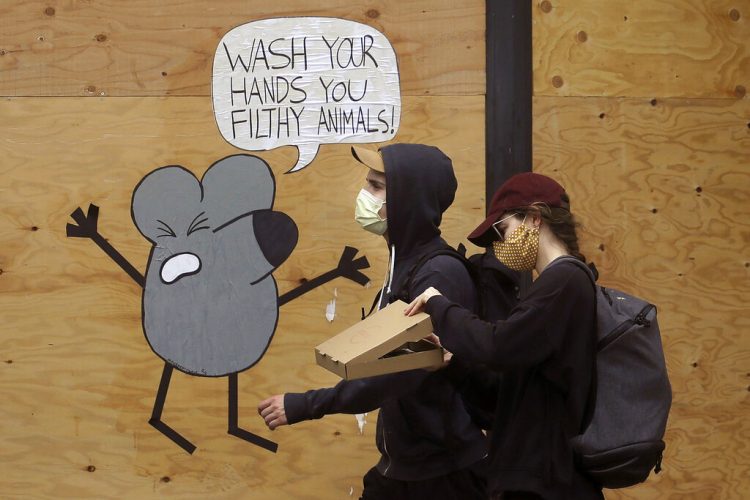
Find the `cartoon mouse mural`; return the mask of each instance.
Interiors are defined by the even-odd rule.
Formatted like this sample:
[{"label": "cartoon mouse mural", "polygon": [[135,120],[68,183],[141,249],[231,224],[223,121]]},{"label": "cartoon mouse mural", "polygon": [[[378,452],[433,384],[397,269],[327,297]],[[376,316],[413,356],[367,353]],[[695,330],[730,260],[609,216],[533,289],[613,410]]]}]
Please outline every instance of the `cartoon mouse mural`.
[{"label": "cartoon mouse mural", "polygon": [[346,246],[336,268],[279,297],[272,272],[288,258],[297,243],[298,231],[294,221],[284,213],[273,210],[275,179],[266,161],[251,155],[232,155],[214,163],[199,181],[191,172],[180,166],[167,166],[155,170],[144,177],[134,190],[131,211],[133,220],[139,231],[153,245],[148,260],[145,277],[105,240],[97,231],[98,207],[91,204],[86,215],[79,207],[71,215],[76,224],[67,224],[67,237],[90,238],[143,287],[142,318],[144,334],[151,348],[165,363],[152,414],[149,423],[190,454],[196,446],[160,420],[173,368],[192,375],[212,377],[229,376],[228,433],[274,452],[278,445],[238,426],[237,374],[256,364],[267,350],[276,328],[279,306],[337,277],[344,277],[364,286],[370,279],[359,271],[370,266],[365,256],[354,259],[358,249]]}]

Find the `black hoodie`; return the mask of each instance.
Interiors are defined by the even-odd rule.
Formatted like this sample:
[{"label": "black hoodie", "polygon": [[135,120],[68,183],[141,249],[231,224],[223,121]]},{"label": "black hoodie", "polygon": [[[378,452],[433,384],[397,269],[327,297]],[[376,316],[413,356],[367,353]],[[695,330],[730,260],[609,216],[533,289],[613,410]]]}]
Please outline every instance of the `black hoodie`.
[{"label": "black hoodie", "polygon": [[[482,432],[472,421],[464,406],[460,395],[441,371],[412,370],[405,372],[342,382],[331,388],[286,394],[284,400],[287,419],[290,424],[335,413],[357,414],[379,409],[376,442],[381,455],[376,469],[385,476],[401,480],[421,480],[434,478],[475,464],[486,455],[486,441]],[[385,293],[381,301],[383,305],[395,299],[406,276],[421,256],[447,245],[440,237],[439,227],[443,213],[452,203],[457,185],[450,159],[435,147],[413,144],[394,144],[381,149],[385,167],[389,243],[395,247],[395,264],[391,284],[391,293]],[[420,268],[413,280],[408,295],[413,299],[431,285],[467,308],[473,308],[476,298],[471,278],[461,262],[451,256],[439,256],[431,259]]]}]

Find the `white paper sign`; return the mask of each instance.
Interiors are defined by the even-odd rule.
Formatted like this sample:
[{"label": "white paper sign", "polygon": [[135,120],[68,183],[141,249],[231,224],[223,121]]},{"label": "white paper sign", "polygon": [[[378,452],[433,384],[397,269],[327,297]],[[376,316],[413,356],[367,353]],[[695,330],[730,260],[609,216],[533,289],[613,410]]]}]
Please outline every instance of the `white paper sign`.
[{"label": "white paper sign", "polygon": [[319,17],[270,18],[245,24],[230,30],[218,44],[213,63],[212,97],[215,116],[221,135],[235,147],[252,151],[267,150],[286,145],[295,145],[299,151],[299,158],[292,171],[300,170],[313,161],[321,144],[384,142],[394,137],[399,127],[401,106],[398,66],[394,50],[384,35],[372,27],[349,20]]}]

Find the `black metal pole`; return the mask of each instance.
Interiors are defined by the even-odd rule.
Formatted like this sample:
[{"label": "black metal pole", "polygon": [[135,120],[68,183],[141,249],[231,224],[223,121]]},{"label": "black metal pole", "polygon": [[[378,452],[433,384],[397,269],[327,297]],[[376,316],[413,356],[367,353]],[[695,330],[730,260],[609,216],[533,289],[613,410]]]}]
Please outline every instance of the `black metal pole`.
[{"label": "black metal pole", "polygon": [[[488,210],[493,194],[502,183],[514,174],[532,170],[532,102],[533,86],[532,53],[532,2],[528,0],[486,0],[486,138],[486,210]],[[531,273],[524,273],[520,283],[520,294],[524,297],[531,284]]]},{"label": "black metal pole", "polygon": [[486,5],[486,166],[486,205],[487,209],[496,189],[513,174],[532,170],[532,94],[533,90],[532,67],[532,23],[531,14],[532,2],[528,0],[487,0]]}]

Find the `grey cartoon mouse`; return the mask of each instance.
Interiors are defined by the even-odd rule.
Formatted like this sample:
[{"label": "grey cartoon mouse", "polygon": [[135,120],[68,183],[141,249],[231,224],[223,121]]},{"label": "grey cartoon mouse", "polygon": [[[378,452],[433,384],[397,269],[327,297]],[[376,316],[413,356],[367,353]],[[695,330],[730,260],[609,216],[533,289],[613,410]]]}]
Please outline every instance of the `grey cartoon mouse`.
[{"label": "grey cartoon mouse", "polygon": [[295,222],[284,213],[273,210],[276,184],[271,170],[263,159],[250,155],[232,155],[214,163],[199,181],[191,172],[180,166],[167,166],[155,170],[144,177],[134,190],[131,211],[133,220],[139,231],[152,245],[145,278],[97,232],[98,207],[91,204],[86,215],[79,207],[70,215],[77,224],[67,224],[67,237],[91,238],[143,288],[142,313],[144,335],[153,351],[166,362],[149,423],[189,453],[193,453],[196,446],[160,420],[173,368],[192,375],[212,377],[229,376],[228,433],[275,452],[277,445],[238,426],[237,374],[256,364],[267,350],[276,328],[280,306],[308,291],[337,277],[345,277],[364,286],[370,279],[359,270],[369,267],[366,257],[354,258],[358,249],[346,246],[336,268],[279,297],[272,272],[288,258],[297,243],[298,231]]}]

